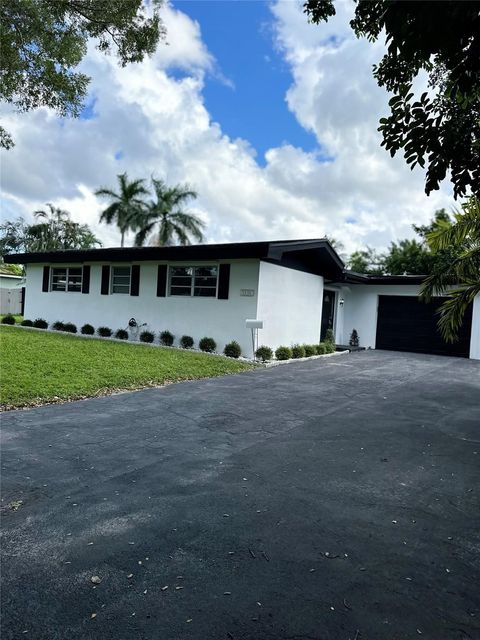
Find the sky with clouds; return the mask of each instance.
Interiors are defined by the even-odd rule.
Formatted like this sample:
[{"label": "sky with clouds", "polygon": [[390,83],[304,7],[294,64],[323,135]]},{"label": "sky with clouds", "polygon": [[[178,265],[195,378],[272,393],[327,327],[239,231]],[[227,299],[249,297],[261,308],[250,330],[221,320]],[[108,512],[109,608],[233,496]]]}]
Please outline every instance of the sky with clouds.
[{"label": "sky with clouds", "polygon": [[81,119],[61,119],[45,108],[21,115],[2,108],[3,125],[14,137],[17,146],[2,155],[2,217],[9,220],[20,214],[30,220],[32,212],[48,202],[69,210],[76,221],[88,223],[106,246],[118,246],[120,237],[116,228],[97,223],[102,206],[93,193],[100,186],[115,186],[117,174],[127,171],[130,177],[159,177],[170,183],[188,182],[200,195],[189,207],[207,223],[207,242],[224,242],[333,236],[343,242],[346,252],[368,245],[383,249],[390,241],[413,235],[410,224],[427,221],[438,207],[454,205],[449,183],[427,198],[421,169],[411,172],[401,156],[392,159],[380,146],[378,119],[387,113],[388,96],[372,78],[372,65],[382,57],[383,45],[356,39],[348,24],[354,9],[350,2],[337,2],[337,15],[326,24],[310,25],[297,1],[250,2],[187,0],[166,4],[162,10],[169,44],[160,44],[155,55],[140,64],[119,68],[114,57],[103,56],[92,44],[80,68],[93,79]]}]

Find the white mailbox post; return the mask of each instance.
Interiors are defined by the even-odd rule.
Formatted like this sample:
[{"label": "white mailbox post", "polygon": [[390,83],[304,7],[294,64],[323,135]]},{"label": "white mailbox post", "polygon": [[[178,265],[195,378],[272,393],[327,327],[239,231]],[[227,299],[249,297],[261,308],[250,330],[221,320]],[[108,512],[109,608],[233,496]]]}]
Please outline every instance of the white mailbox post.
[{"label": "white mailbox post", "polygon": [[255,353],[258,346],[258,330],[263,328],[263,321],[256,319],[246,319],[246,328],[251,328],[252,344],[253,354],[253,358],[255,358]]}]

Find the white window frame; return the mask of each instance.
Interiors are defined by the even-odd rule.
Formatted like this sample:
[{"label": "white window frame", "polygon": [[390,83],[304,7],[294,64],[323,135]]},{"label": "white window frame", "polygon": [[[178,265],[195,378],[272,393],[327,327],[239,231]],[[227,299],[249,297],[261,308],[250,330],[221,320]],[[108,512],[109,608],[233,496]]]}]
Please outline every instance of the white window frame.
[{"label": "white window frame", "polygon": [[[118,264],[116,265],[111,265],[110,274],[110,295],[130,295],[131,291],[132,271],[132,265]],[[114,291],[114,270],[117,268],[129,268],[129,273],[128,292],[124,292]]]},{"label": "white window frame", "polygon": [[[60,266],[58,265],[50,268],[50,291],[57,293],[81,293],[83,285],[83,266]],[[75,290],[69,289],[69,273],[70,269],[75,269],[80,270],[80,274],[79,289]],[[59,270],[65,271],[66,275],[65,280],[65,289],[53,289],[54,281],[54,271]]]},{"label": "white window frame", "polygon": [[[219,263],[210,262],[207,264],[196,264],[188,263],[184,264],[178,263],[168,265],[168,296],[174,298],[186,299],[190,298],[203,299],[209,300],[218,298],[219,272]],[[215,288],[211,287],[214,294],[210,296],[194,296],[195,286],[195,269],[200,268],[214,268],[216,269],[216,283]],[[185,268],[190,268],[194,271],[191,276],[190,295],[176,295],[171,293],[173,269],[178,267]]]}]

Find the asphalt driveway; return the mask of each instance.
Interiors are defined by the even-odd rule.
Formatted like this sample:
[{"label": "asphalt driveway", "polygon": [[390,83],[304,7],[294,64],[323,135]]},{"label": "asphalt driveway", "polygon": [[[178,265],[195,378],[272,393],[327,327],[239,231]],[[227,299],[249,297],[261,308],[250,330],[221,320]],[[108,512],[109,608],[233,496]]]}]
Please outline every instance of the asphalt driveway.
[{"label": "asphalt driveway", "polygon": [[424,638],[443,640],[480,638],[479,492],[480,488],[480,364],[462,359],[383,352],[366,352],[203,381],[5,414],[2,418],[2,639],[211,640],[388,640]]}]

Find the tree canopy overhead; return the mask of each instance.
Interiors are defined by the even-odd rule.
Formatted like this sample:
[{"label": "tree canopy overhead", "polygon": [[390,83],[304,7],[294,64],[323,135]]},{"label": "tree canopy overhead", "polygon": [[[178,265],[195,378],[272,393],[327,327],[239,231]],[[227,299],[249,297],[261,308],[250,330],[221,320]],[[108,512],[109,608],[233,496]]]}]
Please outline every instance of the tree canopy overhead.
[{"label": "tree canopy overhead", "polygon": [[[121,65],[142,61],[145,55],[151,55],[155,50],[159,40],[165,37],[165,31],[159,16],[160,0],[149,0],[151,10],[148,14],[143,0],[3,0],[0,4],[0,45],[2,53],[0,61],[0,100],[12,104],[20,111],[27,111],[43,106],[52,108],[61,116],[79,116],[87,92],[89,77],[75,70],[85,55],[89,38],[96,40],[98,49],[105,53],[115,52]],[[0,126],[0,146],[8,148],[14,144],[11,136]]]},{"label": "tree canopy overhead", "polygon": [[[410,168],[420,165],[426,172],[425,190],[427,194],[437,189],[450,171],[455,197],[462,197],[469,193],[480,194],[480,1],[459,2],[455,0],[356,0],[355,14],[350,24],[356,35],[373,42],[384,34],[387,50],[381,61],[374,68],[374,75],[379,85],[395,95],[389,100],[390,114],[381,120],[379,129],[383,136],[382,144],[393,156],[401,150]],[[306,0],[304,10],[311,22],[318,23],[326,21],[335,14],[334,0]],[[422,71],[428,74],[430,90],[418,97],[412,89],[413,82]]]}]

